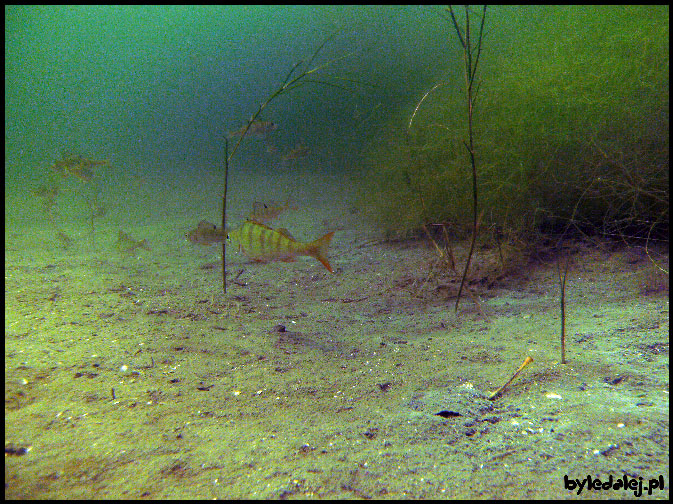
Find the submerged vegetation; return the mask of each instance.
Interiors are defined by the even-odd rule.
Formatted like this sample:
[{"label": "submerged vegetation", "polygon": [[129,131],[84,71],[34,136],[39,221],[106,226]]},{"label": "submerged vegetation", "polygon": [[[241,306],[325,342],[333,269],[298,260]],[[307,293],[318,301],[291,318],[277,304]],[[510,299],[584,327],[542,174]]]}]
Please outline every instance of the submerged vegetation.
[{"label": "submerged vegetation", "polygon": [[[350,54],[331,59],[319,65],[313,66],[313,62],[325,46],[336,34],[336,32],[325,39],[305,63],[302,59],[292,67],[280,86],[259,105],[257,110],[250,118],[247,123],[231,135],[239,138],[229,153],[229,143],[225,137],[225,153],[224,184],[222,200],[222,229],[226,229],[226,216],[229,164],[236,153],[244,138],[253,133],[259,133],[265,135],[269,132],[278,129],[276,123],[259,121],[259,117],[272,101],[281,96],[308,83],[334,87],[345,90],[349,90],[348,85],[359,82],[341,77],[321,78],[317,76],[321,70],[331,66],[336,62],[350,56]],[[226,271],[226,241],[222,241],[222,269],[223,291],[226,295],[227,290]],[[331,272],[331,267],[327,267]]]},{"label": "submerged vegetation", "polygon": [[476,77],[479,59],[481,54],[485,20],[487,9],[484,5],[481,17],[479,32],[473,37],[478,40],[473,45],[471,32],[472,28],[470,24],[469,7],[465,5],[465,23],[462,29],[458,24],[453,9],[449,6],[449,12],[463,51],[466,96],[467,112],[468,138],[464,143],[469,155],[472,174],[473,214],[471,243],[456,300],[455,307],[457,311],[474,250],[479,226],[477,168],[475,158],[473,118],[475,103],[479,87]]},{"label": "submerged vegetation", "polygon": [[[502,238],[525,237],[541,232],[597,234],[622,239],[656,239],[668,235],[669,166],[668,93],[668,7],[561,7],[521,8],[527,17],[508,22],[491,11],[480,63],[478,107],[474,110],[475,146],[479,168],[479,206],[484,212],[480,228]],[[472,182],[466,163],[464,140],[466,136],[464,91],[456,78],[429,94],[416,114],[407,142],[403,141],[410,111],[404,108],[386,129],[395,132],[368,153],[376,189],[366,191],[379,196],[372,206],[374,218],[389,238],[421,234],[424,224],[443,223],[453,238],[464,238],[472,225]],[[455,53],[455,61],[447,62],[452,73],[463,55]],[[453,45],[453,34],[447,26],[447,44]]]},{"label": "submerged vegetation", "polygon": [[[48,167],[42,183],[32,191],[32,196],[40,202],[40,206],[50,225],[54,228],[55,236],[61,248],[67,249],[72,247],[74,240],[64,231],[59,223],[62,219],[59,210],[59,196],[71,199],[73,194],[77,194],[84,201],[86,208],[83,217],[89,222],[89,236],[92,247],[95,247],[95,219],[105,216],[106,208],[99,200],[99,188],[96,174],[99,169],[110,165],[108,160],[97,160],[89,159],[77,154],[63,154],[61,159],[55,160],[53,164]],[[63,191],[62,182],[76,180],[75,186],[69,191]]]}]

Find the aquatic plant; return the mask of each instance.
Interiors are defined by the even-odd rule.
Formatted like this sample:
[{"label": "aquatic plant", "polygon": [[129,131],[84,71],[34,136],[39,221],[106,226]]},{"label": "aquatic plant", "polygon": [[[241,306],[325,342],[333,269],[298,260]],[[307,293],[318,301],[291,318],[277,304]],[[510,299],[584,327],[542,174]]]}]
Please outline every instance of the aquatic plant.
[{"label": "aquatic plant", "polygon": [[[314,75],[336,62],[350,56],[352,53],[331,59],[324,63],[314,67],[313,62],[324,47],[339,32],[335,32],[326,38],[314,52],[305,64],[302,59],[292,67],[279,87],[267,97],[265,101],[260,104],[257,110],[249,119],[246,126],[240,130],[238,140],[229,154],[228,142],[225,136],[225,158],[224,181],[222,211],[222,229],[226,229],[226,206],[228,183],[228,174],[229,164],[249,130],[269,104],[278,97],[302,86],[307,83],[311,83],[349,90],[345,85],[330,80],[315,79]],[[226,243],[222,241],[223,290],[226,294]],[[359,82],[351,79],[336,78],[342,81],[347,81],[353,83]]]},{"label": "aquatic plant", "polygon": [[566,364],[566,316],[565,304],[566,282],[569,266],[570,259],[567,258],[562,272],[561,273],[560,259],[557,263],[557,269],[560,291],[560,302],[561,324],[561,363]]},{"label": "aquatic plant", "polygon": [[[456,298],[455,309],[457,311],[466,280],[474,250],[479,227],[479,223],[483,214],[478,213],[478,190],[473,121],[473,117],[479,85],[475,80],[481,55],[484,27],[486,16],[487,6],[483,6],[479,28],[475,42],[473,38],[469,7],[465,6],[464,27],[459,26],[453,7],[448,8],[451,20],[463,52],[465,88],[465,97],[467,108],[467,141],[462,142],[468,153],[472,177],[472,221],[470,246]],[[429,220],[423,224],[424,231],[433,244],[441,261],[450,272],[457,273],[455,260],[451,250],[445,222],[434,224],[441,227],[444,239],[444,251],[428,231]],[[414,120],[423,102],[437,89],[445,83],[438,83],[425,93],[414,109],[407,127],[407,143],[411,149],[410,133]],[[428,218],[422,189],[415,190],[426,218]],[[404,178],[411,187],[418,179],[407,171]],[[475,302],[479,308],[479,303]]]},{"label": "aquatic plant", "polygon": [[102,217],[106,214],[107,210],[105,206],[98,201],[98,187],[92,184],[89,193],[86,195],[89,212],[88,220],[89,218],[91,242],[93,248],[95,245],[95,219]]},{"label": "aquatic plant", "polygon": [[[223,232],[226,228],[226,211],[227,199],[228,183],[229,157],[229,144],[227,139],[225,136],[225,158],[224,183],[222,201],[222,212],[221,229]],[[223,291],[226,295],[227,290],[226,275],[226,240],[222,242],[222,271]]]},{"label": "aquatic plant", "polygon": [[100,167],[109,165],[109,160],[96,161],[77,154],[62,154],[61,159],[57,159],[47,169],[46,181],[31,193],[42,201],[42,207],[49,222],[55,229],[57,239],[63,248],[69,248],[74,241],[58,225],[57,221],[58,207],[58,197],[62,193],[60,179],[73,179],[77,181],[77,192],[83,199],[88,211],[85,217],[88,221],[90,226],[90,236],[92,247],[95,247],[95,219],[102,217],[106,212],[106,208],[98,199],[99,188],[97,183],[96,172]]},{"label": "aquatic plant", "polygon": [[[595,234],[618,239],[664,240],[668,233],[668,172],[668,7],[555,6],[545,7],[489,8],[489,39],[499,50],[482,52],[480,67],[479,105],[473,112],[479,168],[479,205],[486,210],[482,230],[497,229],[532,244],[540,232],[559,234],[571,220],[572,234]],[[408,144],[399,142],[409,118],[404,108],[385,126],[386,132],[370,150],[371,175],[376,187],[362,190],[376,224],[389,237],[419,235],[425,222],[449,222],[459,234],[474,222],[470,181],[464,174],[465,102],[452,85],[437,85],[416,112]]]},{"label": "aquatic plant", "polygon": [[47,183],[40,184],[36,189],[30,191],[32,195],[40,200],[42,210],[47,218],[47,219],[52,226],[56,227],[56,223],[55,220],[58,213],[58,205],[57,200],[60,190],[59,184],[55,180],[51,180]]},{"label": "aquatic plant", "polygon": [[469,7],[465,5],[465,25],[462,31],[458,24],[452,7],[449,7],[451,18],[463,50],[465,65],[465,89],[467,104],[468,141],[465,145],[469,154],[472,171],[473,206],[472,238],[455,305],[455,310],[457,311],[474,250],[478,229],[478,204],[477,171],[475,157],[473,125],[473,116],[474,106],[478,91],[478,85],[475,89],[475,78],[481,53],[484,27],[486,16],[487,6],[484,4],[478,36],[478,40],[474,48],[472,45]]}]

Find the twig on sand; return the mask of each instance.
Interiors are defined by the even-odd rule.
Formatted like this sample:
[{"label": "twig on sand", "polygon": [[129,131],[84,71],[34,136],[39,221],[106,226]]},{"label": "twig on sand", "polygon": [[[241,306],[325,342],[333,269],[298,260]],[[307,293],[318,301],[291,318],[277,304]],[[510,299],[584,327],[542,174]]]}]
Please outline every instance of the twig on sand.
[{"label": "twig on sand", "polygon": [[533,361],[532,357],[527,356],[520,367],[516,371],[512,377],[501,387],[492,394],[488,399],[492,401],[500,397],[504,392],[507,386],[509,386],[513,381],[525,367]]}]

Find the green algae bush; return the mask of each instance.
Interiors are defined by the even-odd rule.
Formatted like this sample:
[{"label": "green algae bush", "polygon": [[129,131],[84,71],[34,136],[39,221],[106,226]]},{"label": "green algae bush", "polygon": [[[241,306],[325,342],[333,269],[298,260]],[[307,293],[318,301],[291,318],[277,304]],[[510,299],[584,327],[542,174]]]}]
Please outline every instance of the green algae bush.
[{"label": "green algae bush", "polygon": [[[521,235],[542,232],[559,233],[571,229],[615,237],[660,238],[668,234],[669,135],[668,130],[669,59],[668,6],[632,7],[561,6],[521,8],[505,13],[494,8],[489,17],[490,30],[485,37],[474,121],[480,207],[484,212],[480,228]],[[471,223],[471,169],[464,142],[467,127],[463,83],[456,74],[463,64],[457,52],[455,61],[446,63],[447,81],[424,100],[407,131],[408,122],[416,104],[405,104],[383,129],[387,132],[366,154],[373,186],[363,191],[373,220],[389,239],[417,234],[425,223],[445,223],[456,237],[465,237]],[[447,23],[447,43],[454,47],[452,26]]]}]

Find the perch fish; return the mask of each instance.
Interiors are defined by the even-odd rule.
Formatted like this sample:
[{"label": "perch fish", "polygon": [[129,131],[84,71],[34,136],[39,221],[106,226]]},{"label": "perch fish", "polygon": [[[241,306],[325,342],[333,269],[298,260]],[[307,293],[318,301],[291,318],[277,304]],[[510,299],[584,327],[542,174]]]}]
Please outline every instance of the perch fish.
[{"label": "perch fish", "polygon": [[278,125],[270,121],[253,121],[248,129],[247,123],[239,128],[238,130],[229,132],[230,137],[244,136],[249,137],[266,137],[267,134],[277,129]]},{"label": "perch fish", "polygon": [[201,221],[196,229],[189,232],[187,236],[191,242],[206,245],[223,241],[228,238],[237,243],[241,251],[252,260],[260,262],[279,261],[290,262],[295,260],[296,256],[306,255],[315,258],[332,274],[333,270],[327,258],[327,251],[335,231],[333,231],[316,240],[307,243],[298,241],[285,229],[275,230],[261,223],[247,220],[238,228],[229,232],[220,230],[213,224],[206,221]]},{"label": "perch fish", "polygon": [[290,150],[282,157],[282,161],[290,161],[295,160],[306,157],[310,153],[310,149],[302,143],[297,143],[294,148]]},{"label": "perch fish", "polygon": [[274,219],[287,209],[296,210],[297,206],[291,206],[288,199],[284,204],[272,203],[264,203],[256,201],[253,204],[253,209],[251,214],[249,215],[248,220],[254,221],[260,223],[265,223]]},{"label": "perch fish", "polygon": [[186,236],[191,243],[203,245],[209,245],[226,241],[228,232],[228,230],[219,229],[213,224],[207,221],[203,220],[198,223],[197,228],[188,232]]},{"label": "perch fish", "polygon": [[116,247],[120,252],[127,253],[134,253],[136,249],[142,248],[143,249],[149,251],[151,250],[148,243],[148,239],[137,240],[132,237],[128,234],[120,230],[118,233],[118,238],[116,243]]},{"label": "perch fish", "polygon": [[72,175],[80,179],[85,182],[91,182],[94,175],[94,167],[109,165],[109,160],[102,160],[100,161],[88,159],[80,155],[64,154],[62,160],[56,160],[50,168],[61,175],[64,176]]},{"label": "perch fish", "polygon": [[253,221],[245,221],[241,227],[230,232],[228,237],[238,243],[241,251],[250,258],[256,261],[263,262],[278,260],[288,262],[294,261],[296,256],[305,255],[317,259],[331,274],[333,270],[327,259],[327,251],[335,231],[333,231],[311,242],[306,243],[297,241],[286,229],[275,230],[263,224]]}]

